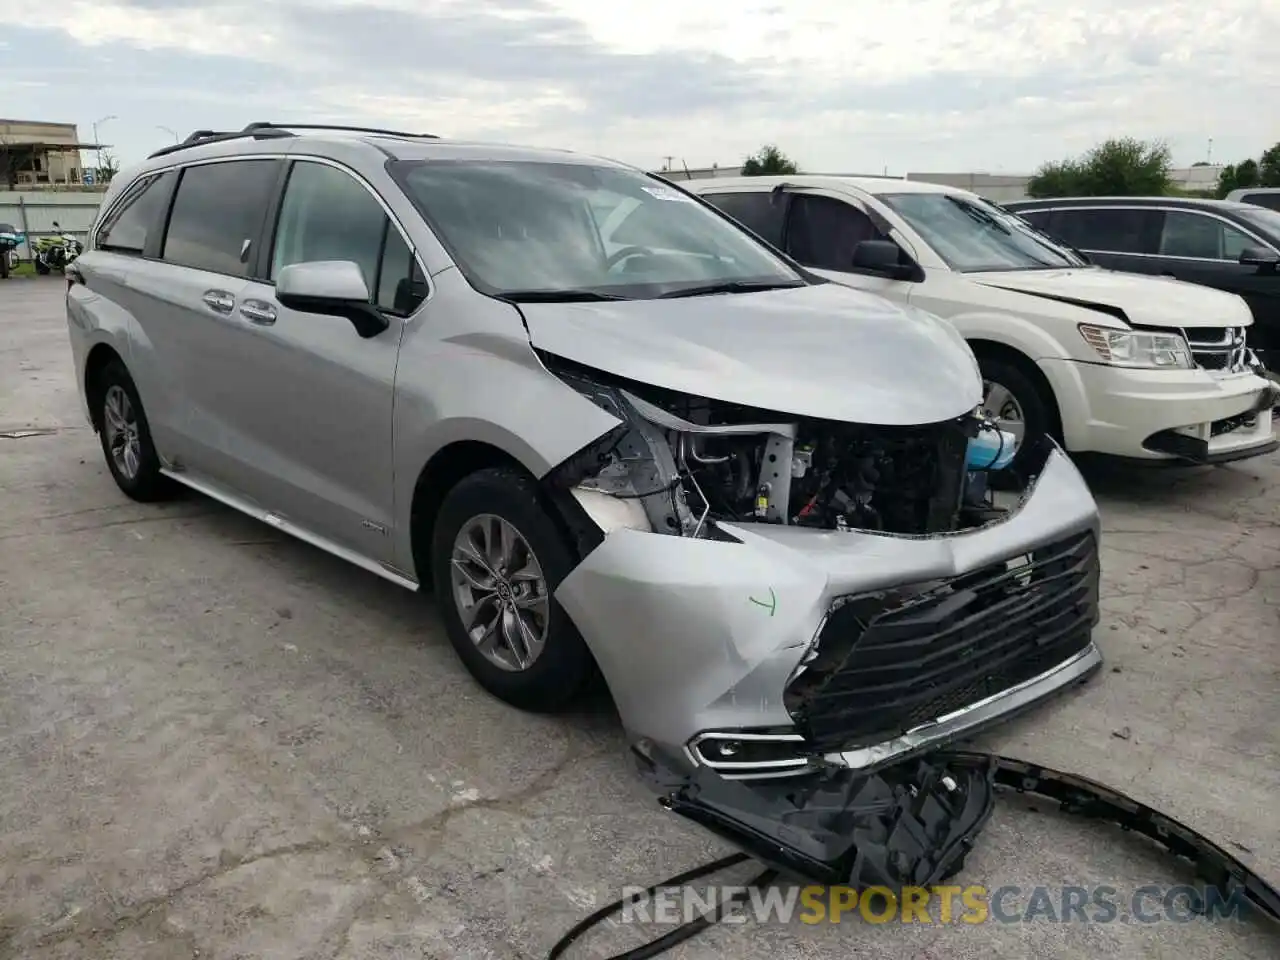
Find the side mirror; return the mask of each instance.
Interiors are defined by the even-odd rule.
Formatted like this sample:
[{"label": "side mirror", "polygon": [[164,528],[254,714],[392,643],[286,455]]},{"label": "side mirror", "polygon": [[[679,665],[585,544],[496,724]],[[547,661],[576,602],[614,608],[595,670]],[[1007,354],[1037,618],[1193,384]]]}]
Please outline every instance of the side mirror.
[{"label": "side mirror", "polygon": [[61,230],[60,223],[56,220],[52,220],[52,227],[56,230]]},{"label": "side mirror", "polygon": [[314,261],[288,265],[281,269],[276,281],[276,298],[285,308],[316,314],[343,317],[352,323],[361,338],[372,338],[388,328],[389,321],[374,304],[362,272],[357,264],[351,261]]},{"label": "side mirror", "polygon": [[858,243],[854,249],[852,267],[856,270],[884,275],[894,279],[915,281],[923,279],[923,273],[918,264],[904,261],[903,251],[891,240],[866,240]]},{"label": "side mirror", "polygon": [[1280,255],[1274,251],[1264,247],[1246,247],[1239,256],[1239,263],[1246,265],[1255,265],[1261,268],[1274,270],[1280,262]]}]

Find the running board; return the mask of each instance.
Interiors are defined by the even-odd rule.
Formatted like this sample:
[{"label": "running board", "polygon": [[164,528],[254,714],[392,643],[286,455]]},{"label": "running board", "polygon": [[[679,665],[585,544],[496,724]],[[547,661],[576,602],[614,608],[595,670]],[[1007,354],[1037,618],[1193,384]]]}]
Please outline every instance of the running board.
[{"label": "running board", "polygon": [[286,534],[411,591],[418,591],[419,585],[416,581],[389,567],[301,527],[276,514],[253,505],[238,496],[224,491],[212,483],[192,477],[189,472],[163,468],[160,472],[174,481],[246,515],[262,522]]}]

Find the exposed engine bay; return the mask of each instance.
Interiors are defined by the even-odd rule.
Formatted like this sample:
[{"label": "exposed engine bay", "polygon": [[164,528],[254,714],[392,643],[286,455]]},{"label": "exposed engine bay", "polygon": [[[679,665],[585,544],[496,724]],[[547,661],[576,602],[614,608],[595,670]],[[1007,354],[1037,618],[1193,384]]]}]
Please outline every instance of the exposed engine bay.
[{"label": "exposed engine bay", "polygon": [[548,369],[624,423],[560,466],[550,479],[554,485],[638,502],[654,531],[686,536],[717,537],[714,521],[775,523],[831,530],[856,530],[908,536],[927,536],[980,526],[1004,515],[987,490],[985,471],[975,471],[969,461],[970,443],[986,430],[1000,448],[1008,437],[975,412],[948,421],[915,427],[887,427],[799,418],[630,382],[544,354]]}]

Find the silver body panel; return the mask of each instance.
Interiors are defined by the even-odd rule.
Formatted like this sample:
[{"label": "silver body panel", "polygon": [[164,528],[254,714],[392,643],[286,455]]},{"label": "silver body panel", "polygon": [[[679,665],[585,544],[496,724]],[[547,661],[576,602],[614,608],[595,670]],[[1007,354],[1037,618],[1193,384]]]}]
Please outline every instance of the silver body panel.
[{"label": "silver body panel", "polygon": [[[681,300],[513,306],[474,290],[385,168],[385,152],[355,138],[298,138],[282,141],[240,141],[196,147],[153,160],[117,180],[102,203],[107,212],[137,175],[198,162],[262,156],[305,158],[341,167],[377,196],[428,277],[428,296],[415,312],[371,339],[360,339],[344,319],[299,313],[281,306],[271,284],[210,274],[154,259],[90,248],[77,262],[85,281],[67,290],[68,329],[86,414],[85,368],[95,347],[110,347],[127,365],[148,414],[157,450],[169,476],[409,588],[417,587],[412,507],[423,470],[464,443],[498,450],[537,479],[621,423],[548,370],[534,348],[636,381],[796,416],[888,425],[928,424],[963,415],[981,401],[981,383],[972,354],[954,328],[930,315],[837,285]],[[560,585],[556,597],[580,630],[604,674],[630,736],[679,752],[701,730],[790,725],[781,691],[810,646],[834,596],[964,573],[1077,531],[1098,530],[1097,506],[1067,457],[1054,452],[1033,491],[1009,520],[967,533],[914,538],[744,523],[723,526],[739,543],[663,534],[603,522],[607,508],[587,509],[606,528],[603,540]],[[517,158],[588,163],[569,155],[464,144],[396,142],[400,157]],[[238,308],[220,313],[203,298],[211,291],[227,294]],[[1040,684],[1037,697],[1068,682],[1066,676]]]}]

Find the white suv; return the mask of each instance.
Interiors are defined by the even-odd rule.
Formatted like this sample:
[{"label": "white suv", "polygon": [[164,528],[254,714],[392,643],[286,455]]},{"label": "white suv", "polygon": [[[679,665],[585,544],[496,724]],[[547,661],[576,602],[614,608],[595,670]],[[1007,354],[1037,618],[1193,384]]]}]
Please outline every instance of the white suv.
[{"label": "white suv", "polygon": [[1015,436],[1049,432],[1061,439],[1068,450],[1142,459],[1211,463],[1252,457],[1278,449],[1271,411],[1279,398],[1244,341],[1253,317],[1245,301],[1235,295],[1171,279],[1114,272],[1091,266],[1082,255],[1055,242],[1016,216],[965,190],[899,179],[797,175],[693,181],[686,186],[807,267],[832,280],[926,310],[951,321],[972,346],[984,373],[986,410]]}]

